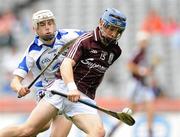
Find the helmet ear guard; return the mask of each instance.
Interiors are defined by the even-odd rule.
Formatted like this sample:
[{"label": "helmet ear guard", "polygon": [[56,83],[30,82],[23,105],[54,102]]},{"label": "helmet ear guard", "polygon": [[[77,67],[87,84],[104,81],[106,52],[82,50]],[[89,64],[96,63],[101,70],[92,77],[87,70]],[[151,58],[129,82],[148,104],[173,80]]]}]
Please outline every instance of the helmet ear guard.
[{"label": "helmet ear guard", "polygon": [[32,23],[34,28],[37,28],[38,24],[39,23],[46,20],[50,20],[50,19],[54,20],[54,23],[56,19],[55,18],[54,14],[49,10],[41,10],[36,12],[35,12],[32,17]]}]

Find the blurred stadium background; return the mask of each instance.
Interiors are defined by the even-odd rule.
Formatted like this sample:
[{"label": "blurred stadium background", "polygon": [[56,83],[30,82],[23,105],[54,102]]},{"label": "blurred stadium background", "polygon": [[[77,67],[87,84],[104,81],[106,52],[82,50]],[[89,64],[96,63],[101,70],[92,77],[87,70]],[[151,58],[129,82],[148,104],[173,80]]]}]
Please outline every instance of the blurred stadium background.
[{"label": "blurred stadium background", "polygon": [[[129,75],[126,65],[129,55],[133,49],[137,44],[136,35],[139,30],[146,29],[152,34],[149,53],[160,58],[160,62],[156,68],[155,72],[158,84],[162,89],[162,96],[155,101],[156,116],[154,122],[155,137],[178,137],[180,134],[180,129],[179,125],[180,121],[180,72],[179,74],[180,66],[180,15],[180,1],[178,0],[50,0],[0,0],[0,57],[0,76],[0,122],[1,120],[0,128],[4,127],[10,124],[25,122],[24,121],[35,105],[33,93],[22,99],[17,99],[15,93],[10,89],[9,84],[10,80],[12,77],[12,73],[24,51],[32,39],[34,34],[31,25],[31,17],[34,12],[41,9],[49,9],[53,11],[57,19],[58,28],[75,28],[87,30],[90,30],[97,26],[100,17],[104,10],[109,7],[113,7],[122,11],[127,17],[127,28],[119,42],[123,52],[120,58],[107,73],[104,81],[98,90],[97,97],[98,104],[116,111],[120,111],[123,107],[128,106],[128,102],[127,98],[128,94],[126,89],[128,85]],[[123,125],[116,131],[113,137],[125,136],[128,137],[146,137],[145,127],[146,121],[144,113],[141,106],[139,106],[139,111],[135,115],[137,122],[134,127],[130,127]],[[109,116],[102,114],[102,117],[108,133],[112,127],[117,121]],[[84,135],[79,131],[74,126],[69,136],[69,137],[73,136],[80,137]],[[38,135],[42,137],[48,137],[48,132]],[[30,82],[31,77],[24,82],[26,83]]]}]

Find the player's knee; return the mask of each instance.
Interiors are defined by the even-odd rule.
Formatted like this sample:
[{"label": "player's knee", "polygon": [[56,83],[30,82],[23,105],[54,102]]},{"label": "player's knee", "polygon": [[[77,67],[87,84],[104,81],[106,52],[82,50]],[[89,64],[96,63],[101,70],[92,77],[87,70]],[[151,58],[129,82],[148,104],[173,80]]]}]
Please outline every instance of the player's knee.
[{"label": "player's knee", "polygon": [[22,124],[21,129],[23,136],[33,136],[37,134],[37,128],[32,127],[32,126],[27,125],[23,125]]},{"label": "player's knee", "polygon": [[100,137],[104,137],[105,135],[105,130],[103,126],[98,126],[94,131],[95,136]]},{"label": "player's knee", "polygon": [[32,129],[28,128],[30,129],[26,129],[25,134],[25,136],[29,136],[27,137],[31,136],[31,137],[36,135],[37,134],[36,130]]},{"label": "player's knee", "polygon": [[105,131],[104,127],[102,127],[99,129],[99,133],[100,137],[104,137],[105,135]]}]

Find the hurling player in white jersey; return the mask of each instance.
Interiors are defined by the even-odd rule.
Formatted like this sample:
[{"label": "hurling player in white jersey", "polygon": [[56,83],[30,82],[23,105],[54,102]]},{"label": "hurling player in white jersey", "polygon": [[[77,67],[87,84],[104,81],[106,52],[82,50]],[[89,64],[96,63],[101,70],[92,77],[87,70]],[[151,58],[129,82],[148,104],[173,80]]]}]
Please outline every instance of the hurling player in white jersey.
[{"label": "hurling player in white jersey", "polygon": [[[53,83],[51,87],[46,90],[54,90],[68,94],[68,99],[60,96],[51,94],[51,91],[47,91],[45,96],[37,105],[33,110],[27,121],[23,124],[9,127],[0,130],[0,137],[31,137],[40,130],[42,126],[50,121],[59,111],[63,111],[66,116],[69,117],[76,126],[85,133],[87,134],[87,137],[105,137],[105,130],[101,119],[96,109],[83,104],[77,102],[80,97],[84,100],[90,103],[96,104],[95,99],[96,90],[101,82],[107,69],[120,57],[121,53],[121,49],[118,44],[119,39],[123,33],[126,27],[126,18],[121,12],[117,10],[112,8],[108,8],[103,14],[99,21],[99,24],[94,31],[91,31],[82,35],[71,47],[68,51],[66,57],[60,67],[61,72],[60,79]],[[59,129],[64,128],[64,124],[63,123]]]},{"label": "hurling player in white jersey", "polygon": [[[62,29],[58,30],[56,29],[56,25],[55,18],[53,14],[50,10],[41,10],[35,13],[34,13],[32,18],[33,28],[36,34],[33,41],[31,43],[28,47],[22,59],[17,68],[13,71],[14,76],[11,83],[11,86],[15,92],[16,91],[20,96],[24,96],[30,92],[31,91],[27,87],[22,84],[23,79],[26,78],[27,74],[31,71],[33,75],[34,78],[41,72],[43,68],[45,68],[57,52],[58,49],[68,42],[80,36],[80,35],[84,32],[79,30],[73,29]],[[43,95],[43,90],[47,85],[57,77],[55,75],[58,69],[60,64],[64,57],[63,55],[60,55],[41,76],[37,81],[35,84],[35,89],[37,93],[38,101]],[[66,119],[63,115],[54,115],[53,121],[52,124],[52,130],[51,135],[52,137],[56,137],[67,136],[72,125],[70,121]],[[47,130],[50,125],[50,121],[49,124],[43,127],[43,123],[42,125],[41,132]],[[31,127],[30,125],[25,129],[28,130],[34,130],[31,128],[37,128],[35,127]],[[57,128],[58,132],[56,130]]]}]

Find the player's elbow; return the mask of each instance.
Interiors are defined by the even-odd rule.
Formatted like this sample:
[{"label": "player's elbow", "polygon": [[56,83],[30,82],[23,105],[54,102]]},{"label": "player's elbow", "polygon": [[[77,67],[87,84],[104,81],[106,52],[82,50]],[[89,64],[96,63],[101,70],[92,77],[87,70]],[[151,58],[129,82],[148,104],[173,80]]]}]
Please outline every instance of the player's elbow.
[{"label": "player's elbow", "polygon": [[132,70],[133,66],[133,65],[130,61],[127,65],[127,68],[130,72]]}]

